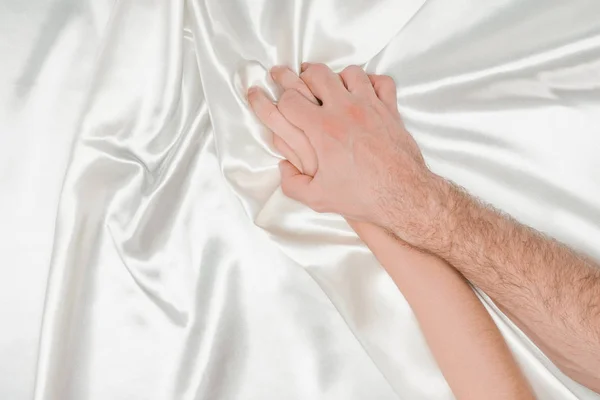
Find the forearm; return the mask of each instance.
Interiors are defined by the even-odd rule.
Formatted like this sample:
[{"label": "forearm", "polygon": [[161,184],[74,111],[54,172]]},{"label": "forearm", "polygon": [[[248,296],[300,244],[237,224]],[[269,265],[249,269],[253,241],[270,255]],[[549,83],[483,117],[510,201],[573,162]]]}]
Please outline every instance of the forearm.
[{"label": "forearm", "polygon": [[458,399],[533,399],[532,394],[503,339],[487,312],[463,277],[441,259],[418,251],[405,246],[381,229],[373,225],[353,222],[352,226],[385,268],[401,291],[413,310],[432,352],[453,392]]},{"label": "forearm", "polygon": [[472,282],[487,293],[547,354],[565,372],[581,383],[600,392],[600,269],[590,260],[574,252],[565,246],[482,204],[454,185],[448,184],[446,200],[437,214],[432,232],[420,246],[444,258]]}]

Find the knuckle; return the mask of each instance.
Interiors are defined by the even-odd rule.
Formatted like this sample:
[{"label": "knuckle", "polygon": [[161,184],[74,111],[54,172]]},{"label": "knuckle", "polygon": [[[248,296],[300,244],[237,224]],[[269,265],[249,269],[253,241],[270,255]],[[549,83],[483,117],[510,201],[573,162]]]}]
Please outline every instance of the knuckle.
[{"label": "knuckle", "polygon": [[288,89],[284,91],[279,100],[277,108],[283,112],[285,110],[296,102],[298,97],[299,93],[297,90],[293,89]]},{"label": "knuckle", "polygon": [[394,86],[395,88],[395,82],[393,78],[387,75],[382,75],[380,78],[381,84],[385,86]]},{"label": "knuckle", "polygon": [[351,65],[347,67],[342,71],[348,74],[355,75],[363,71],[359,66],[355,65]]},{"label": "knuckle", "polygon": [[367,82],[370,84],[369,78],[360,67],[355,65],[352,65],[345,68],[340,74],[340,75],[346,84],[350,83]]},{"label": "knuckle", "polygon": [[315,63],[317,64],[312,64],[308,69],[308,70],[312,69],[315,72],[319,73],[323,73],[329,71],[329,67],[328,67],[323,63]]},{"label": "knuckle", "polygon": [[300,78],[304,80],[304,79],[308,78],[309,79],[314,76],[317,75],[323,75],[329,72],[329,67],[322,63],[317,63],[315,64],[311,64],[305,71],[300,74]]},{"label": "knuckle", "polygon": [[386,76],[382,76],[379,83],[379,88],[386,91],[391,92],[395,92],[396,90],[396,84],[392,77]]}]

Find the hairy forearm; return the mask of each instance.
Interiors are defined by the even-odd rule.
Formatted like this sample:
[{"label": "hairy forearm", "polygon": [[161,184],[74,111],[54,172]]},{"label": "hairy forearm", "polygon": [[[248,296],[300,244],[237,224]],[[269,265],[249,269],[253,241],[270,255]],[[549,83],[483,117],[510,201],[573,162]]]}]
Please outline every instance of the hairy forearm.
[{"label": "hairy forearm", "polygon": [[534,341],[562,370],[576,380],[592,389],[600,392],[600,268],[592,260],[576,253],[564,245],[548,237],[481,203],[457,187],[449,183],[445,186],[446,194],[440,208],[434,215],[432,228],[419,246],[444,258],[472,282],[487,293]]},{"label": "hairy forearm", "polygon": [[457,399],[534,399],[529,388],[507,347],[500,333],[485,309],[461,274],[439,258],[408,247],[378,227],[365,223],[350,222],[351,225],[371,250],[392,278],[412,308],[435,358]]}]

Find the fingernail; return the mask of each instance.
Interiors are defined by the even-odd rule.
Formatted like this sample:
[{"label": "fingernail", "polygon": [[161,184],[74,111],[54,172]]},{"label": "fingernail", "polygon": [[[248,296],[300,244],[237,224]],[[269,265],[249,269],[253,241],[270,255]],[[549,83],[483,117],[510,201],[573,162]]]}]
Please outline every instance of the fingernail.
[{"label": "fingernail", "polygon": [[253,86],[248,89],[248,94],[256,93],[255,92],[259,89],[255,86]]}]

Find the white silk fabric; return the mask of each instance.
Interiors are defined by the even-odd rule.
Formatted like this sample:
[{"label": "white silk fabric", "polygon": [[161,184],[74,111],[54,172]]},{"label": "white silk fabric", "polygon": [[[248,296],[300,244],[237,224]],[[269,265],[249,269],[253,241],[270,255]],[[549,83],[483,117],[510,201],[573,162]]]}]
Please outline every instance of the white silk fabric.
[{"label": "white silk fabric", "polygon": [[[253,84],[265,87],[275,99],[278,94],[266,71],[279,63],[297,70],[301,61],[324,62],[337,71],[349,64],[362,65],[368,72],[392,75],[398,84],[398,107],[432,169],[521,220],[598,259],[600,247],[600,1],[589,0],[0,0],[0,398],[9,400],[408,399],[452,399],[452,395],[428,349],[411,311],[398,289],[339,216],[318,214],[282,196],[271,134],[259,124],[248,109],[244,91]],[[600,399],[597,395],[567,378],[482,294],[483,299],[540,399]]]}]

